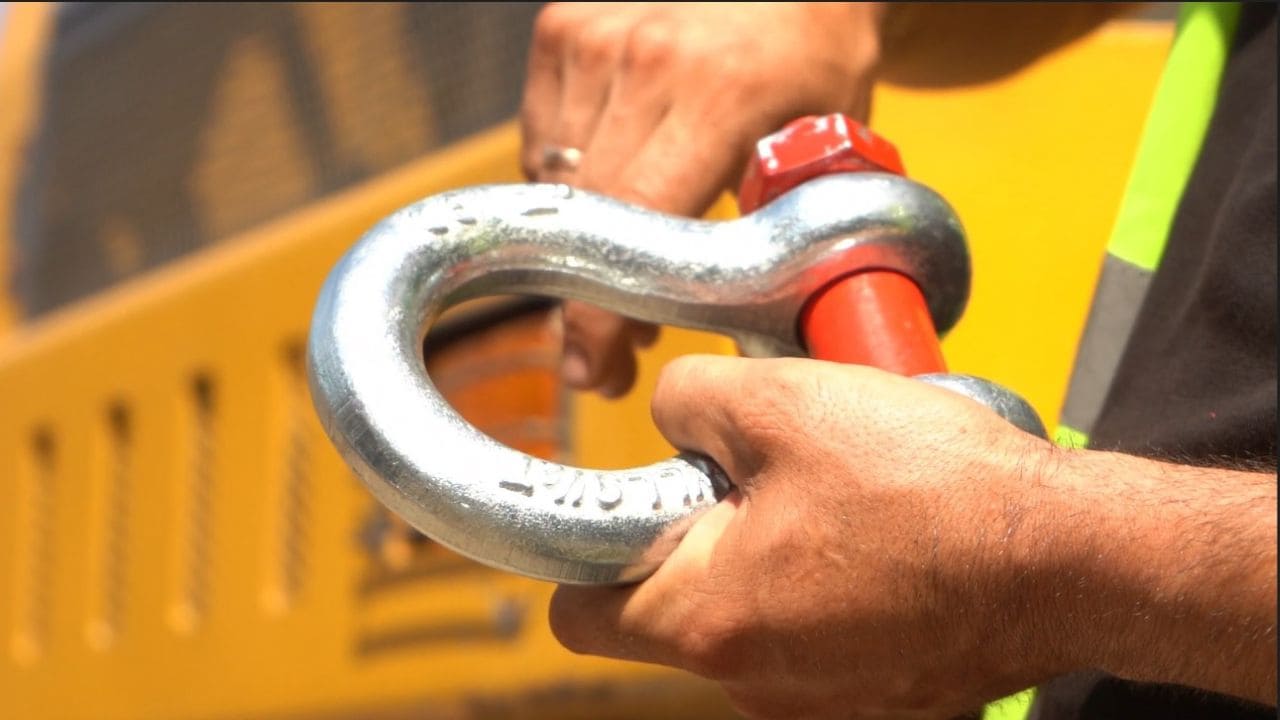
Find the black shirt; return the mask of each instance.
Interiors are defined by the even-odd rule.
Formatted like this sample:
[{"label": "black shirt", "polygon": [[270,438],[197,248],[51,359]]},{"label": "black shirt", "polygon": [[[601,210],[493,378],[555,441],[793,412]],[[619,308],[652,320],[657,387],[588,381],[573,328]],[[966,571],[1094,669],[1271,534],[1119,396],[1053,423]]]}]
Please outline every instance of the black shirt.
[{"label": "black shirt", "polygon": [[[1245,3],[1221,82],[1218,101],[1200,154],[1176,214],[1162,262],[1156,272],[1103,409],[1090,437],[1090,447],[1203,465],[1234,465],[1246,460],[1275,467],[1277,443],[1277,368],[1276,345],[1277,279],[1277,163],[1276,6],[1271,3]],[[1277,710],[1178,686],[1123,681],[1101,673],[1080,673],[1042,685],[1030,716],[1039,720],[1084,719],[1275,718]]]}]

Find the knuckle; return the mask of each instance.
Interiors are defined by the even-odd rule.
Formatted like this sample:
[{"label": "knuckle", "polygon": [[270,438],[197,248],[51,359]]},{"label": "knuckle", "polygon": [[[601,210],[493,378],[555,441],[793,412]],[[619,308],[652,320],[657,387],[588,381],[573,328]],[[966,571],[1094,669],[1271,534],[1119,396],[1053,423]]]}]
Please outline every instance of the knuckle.
[{"label": "knuckle", "polygon": [[802,404],[808,379],[790,369],[787,363],[768,363],[766,367],[755,366],[751,369],[745,385],[751,401],[741,404],[740,429],[745,433],[762,439],[776,436],[789,437],[792,433],[792,417],[798,407]]},{"label": "knuckle", "polygon": [[597,20],[579,25],[571,40],[573,47],[573,58],[576,63],[585,67],[609,66],[621,51],[623,39],[614,24],[605,20]]},{"label": "knuckle", "polygon": [[650,72],[666,65],[676,55],[678,44],[678,37],[675,27],[665,22],[650,21],[639,24],[632,28],[626,39],[622,57],[624,66],[630,71],[639,72]]},{"label": "knuckle", "polygon": [[548,3],[538,14],[534,21],[533,40],[535,46],[547,50],[552,50],[563,46],[572,33],[575,25],[577,13],[572,3]]}]

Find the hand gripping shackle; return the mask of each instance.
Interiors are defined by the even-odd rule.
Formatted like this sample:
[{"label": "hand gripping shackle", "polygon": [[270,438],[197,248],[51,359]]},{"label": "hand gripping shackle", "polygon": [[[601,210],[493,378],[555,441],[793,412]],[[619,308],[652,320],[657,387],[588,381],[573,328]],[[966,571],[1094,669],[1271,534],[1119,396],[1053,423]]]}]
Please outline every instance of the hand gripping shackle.
[{"label": "hand gripping shackle", "polygon": [[[491,294],[539,294],[580,299],[641,320],[718,332],[734,338],[748,355],[805,355],[797,323],[810,296],[839,278],[869,267],[897,271],[921,288],[934,326],[943,333],[957,322],[967,298],[970,270],[962,228],[950,206],[933,191],[902,176],[880,173],[842,173],[813,178],[751,214],[732,221],[710,222],[667,216],[561,185],[481,185],[428,197],[385,218],[348,251],[327,277],[313,314],[307,357],[312,398],[329,438],[377,498],[419,530],[451,549],[493,567],[554,582],[589,584],[632,583],[650,574],[672,550],[694,519],[728,491],[728,481],[710,460],[686,454],[645,467],[608,471],[577,468],[537,459],[496,442],[469,424],[443,398],[425,373],[422,346],[426,331],[444,309],[463,300]],[[978,399],[1026,430],[1043,434],[1037,416],[1018,396],[988,381],[956,374],[919,377]]]}]

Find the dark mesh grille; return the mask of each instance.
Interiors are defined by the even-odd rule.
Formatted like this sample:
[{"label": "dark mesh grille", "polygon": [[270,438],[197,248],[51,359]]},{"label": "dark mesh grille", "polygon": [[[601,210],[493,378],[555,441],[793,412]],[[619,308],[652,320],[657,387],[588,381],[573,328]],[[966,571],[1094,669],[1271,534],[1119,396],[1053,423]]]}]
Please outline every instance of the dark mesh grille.
[{"label": "dark mesh grille", "polygon": [[535,3],[331,4],[279,3],[67,3],[60,8],[46,71],[41,133],[24,167],[16,234],[19,247],[17,293],[28,314],[37,315],[224,238],[512,116],[517,110]]}]

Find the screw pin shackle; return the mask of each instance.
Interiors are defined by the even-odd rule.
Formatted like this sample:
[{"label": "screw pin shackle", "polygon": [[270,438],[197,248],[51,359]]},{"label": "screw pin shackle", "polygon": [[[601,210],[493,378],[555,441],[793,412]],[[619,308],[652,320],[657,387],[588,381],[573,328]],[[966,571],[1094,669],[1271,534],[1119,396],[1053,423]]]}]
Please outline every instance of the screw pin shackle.
[{"label": "screw pin shackle", "polygon": [[901,176],[868,173],[833,175],[812,180],[752,214],[731,221],[710,222],[663,215],[562,185],[496,185],[472,187],[428,197],[385,218],[348,251],[328,276],[315,308],[308,345],[308,372],[313,400],[327,434],[376,497],[429,537],[465,555],[505,570],[559,582],[610,583],[639,580],[653,571],[677,543],[693,517],[722,496],[727,484],[706,461],[688,456],[629,470],[595,471],[543,461],[502,445],[476,430],[451,408],[425,374],[422,344],[426,329],[447,306],[485,294],[526,293],[576,298],[643,320],[724,333],[753,355],[804,355],[796,321],[813,291],[861,266],[887,267],[911,277],[925,292],[934,324],[947,329],[958,319],[968,293],[968,258],[960,225],[948,204],[931,190]]},{"label": "screw pin shackle", "polygon": [[[814,358],[873,366],[907,376],[946,372],[937,333],[921,291],[910,278],[886,268],[868,268],[842,278],[815,293],[801,314],[801,328],[807,351]],[[737,196],[741,212],[750,213],[786,191],[822,175],[849,172],[887,172],[906,175],[896,147],[857,122],[841,114],[799,117],[777,132],[758,141],[755,153],[748,165]]]},{"label": "screw pin shackle", "polygon": [[[321,290],[312,321],[307,356],[312,399],[328,436],[374,496],[430,538],[481,563],[519,574],[562,583],[609,584],[639,581],[659,567],[696,517],[726,494],[730,483],[711,461],[687,453],[646,467],[609,471],[581,469],[538,459],[496,442],[469,424],[447,403],[425,373],[422,343],[428,328],[449,305],[487,294],[538,294],[578,299],[642,320],[716,332],[733,337],[746,354],[760,356],[807,354],[798,326],[810,297],[838,280],[872,269],[899,274],[920,290],[932,326],[945,333],[959,319],[967,298],[970,272],[963,231],[951,207],[933,191],[900,175],[867,172],[817,176],[735,221],[709,222],[664,215],[560,184],[472,186],[426,198],[387,217],[362,237],[334,267]],[[1044,433],[1033,411],[1019,397],[988,381],[957,375],[926,375],[919,378],[976,398],[1028,431]]]},{"label": "screw pin shackle", "polygon": [[[811,358],[867,365],[909,376],[953,391],[985,404],[1021,430],[1046,439],[1048,434],[1034,409],[1020,396],[988,380],[967,375],[947,374],[938,336],[950,327],[938,325],[916,279],[891,267],[867,265],[835,280],[814,292],[800,314],[800,332]],[[742,212],[749,213],[799,185],[827,175],[842,173],[887,172],[905,176],[905,169],[895,146],[844,114],[800,117],[758,142],[740,185],[738,200]]]}]

